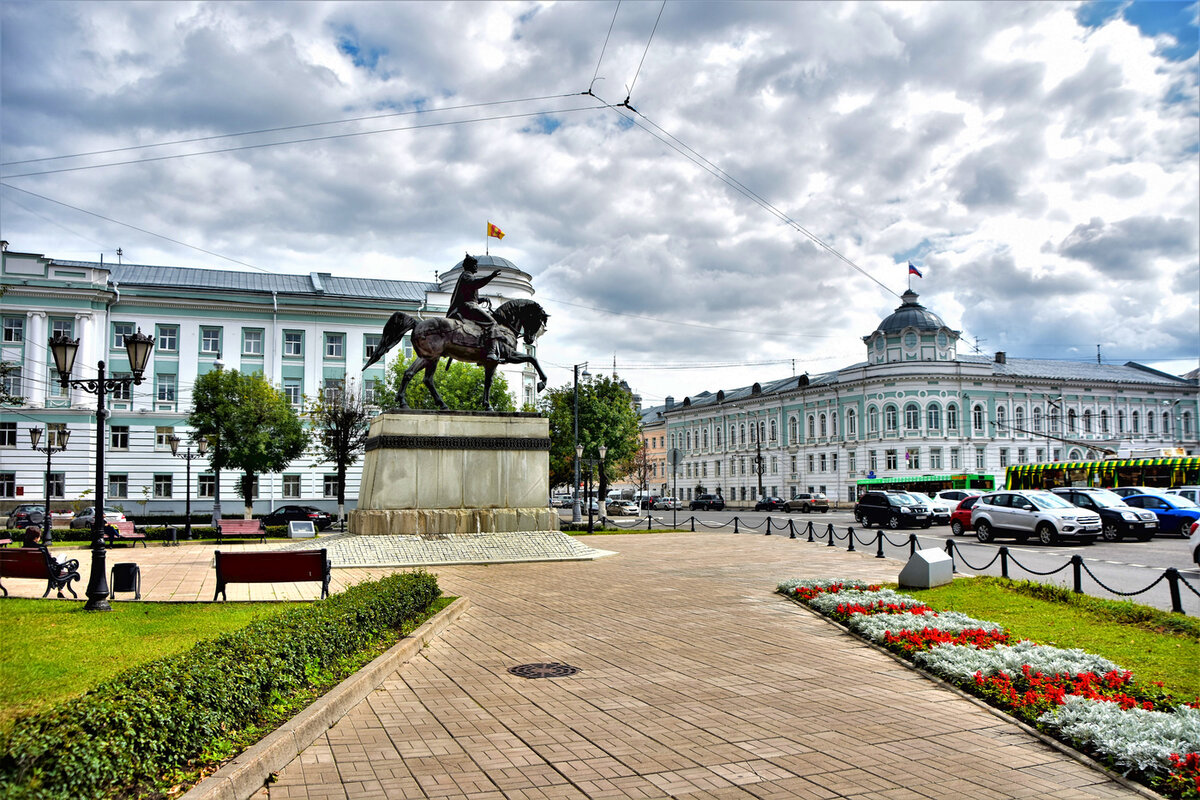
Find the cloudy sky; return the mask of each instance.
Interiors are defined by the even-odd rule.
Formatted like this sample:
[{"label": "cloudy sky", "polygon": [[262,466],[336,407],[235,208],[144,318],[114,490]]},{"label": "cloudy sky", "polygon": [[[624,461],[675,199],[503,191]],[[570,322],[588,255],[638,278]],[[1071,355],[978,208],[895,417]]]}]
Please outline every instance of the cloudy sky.
[{"label": "cloudy sky", "polygon": [[1200,359],[1200,145],[1196,2],[878,3],[755,2],[395,3],[7,2],[1,4],[0,234],[15,249],[66,259],[117,259],[137,263],[428,280],[484,246],[488,219],[508,234],[490,248],[528,272],[552,319],[539,351],[554,386],[568,383],[574,362],[619,372],[650,403],[805,372],[818,373],[863,360],[865,336],[901,301],[910,259],[925,275],[911,282],[924,304],[965,335],[960,350],[1068,360],[1147,361],[1180,375]]}]

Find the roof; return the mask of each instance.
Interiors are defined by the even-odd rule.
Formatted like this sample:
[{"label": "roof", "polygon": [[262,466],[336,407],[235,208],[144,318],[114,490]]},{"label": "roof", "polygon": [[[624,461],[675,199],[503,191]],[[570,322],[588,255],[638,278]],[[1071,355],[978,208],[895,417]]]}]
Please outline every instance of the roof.
[{"label": "roof", "polygon": [[936,331],[947,327],[940,317],[917,302],[918,294],[909,289],[902,296],[903,303],[890,315],[880,322],[876,330],[883,333],[898,333],[907,328],[911,327],[919,330]]},{"label": "roof", "polygon": [[1181,387],[1196,383],[1195,381],[1165,373],[1135,362],[1127,362],[1121,365],[1066,360],[1007,358],[1003,364],[985,356],[959,356],[958,361],[966,363],[985,363],[991,365],[993,374],[998,377],[1018,377],[1045,380],[1082,381],[1098,381],[1102,382],[1156,384],[1173,387]]}]

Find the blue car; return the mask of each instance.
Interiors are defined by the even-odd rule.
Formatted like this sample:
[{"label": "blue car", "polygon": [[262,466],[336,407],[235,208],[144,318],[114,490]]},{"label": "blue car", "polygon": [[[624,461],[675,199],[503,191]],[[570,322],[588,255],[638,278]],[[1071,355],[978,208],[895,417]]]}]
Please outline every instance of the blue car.
[{"label": "blue car", "polygon": [[1158,518],[1159,533],[1187,536],[1191,524],[1200,519],[1200,507],[1183,497],[1174,495],[1141,494],[1124,497],[1126,505],[1143,508],[1154,512]]}]

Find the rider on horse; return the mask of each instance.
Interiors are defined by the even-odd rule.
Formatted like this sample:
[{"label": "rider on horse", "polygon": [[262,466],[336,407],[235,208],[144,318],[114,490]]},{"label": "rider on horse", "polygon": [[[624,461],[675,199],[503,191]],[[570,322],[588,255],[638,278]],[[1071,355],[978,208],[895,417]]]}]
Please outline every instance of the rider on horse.
[{"label": "rider on horse", "polygon": [[477,323],[483,328],[487,346],[487,359],[500,362],[503,358],[498,339],[495,334],[496,321],[479,296],[479,291],[501,273],[499,269],[484,277],[478,277],[478,260],[467,253],[463,262],[463,270],[454,289],[446,318],[467,320]]}]

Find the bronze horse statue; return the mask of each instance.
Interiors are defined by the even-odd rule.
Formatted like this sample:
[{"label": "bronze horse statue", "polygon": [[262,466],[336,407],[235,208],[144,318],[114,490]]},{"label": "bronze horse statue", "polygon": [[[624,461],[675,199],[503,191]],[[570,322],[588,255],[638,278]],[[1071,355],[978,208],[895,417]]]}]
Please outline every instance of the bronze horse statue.
[{"label": "bronze horse statue", "polygon": [[424,369],[423,382],[440,409],[449,409],[435,387],[433,376],[439,361],[443,357],[484,366],[483,406],[485,410],[492,410],[490,394],[495,368],[501,363],[528,363],[533,365],[540,378],[537,388],[539,392],[544,389],[548,379],[534,356],[518,351],[518,336],[528,347],[543,333],[549,316],[538,303],[524,298],[506,301],[492,313],[498,325],[495,334],[499,341],[500,360],[488,358],[488,345],[482,326],[469,320],[445,318],[418,319],[399,311],[393,314],[383,328],[380,342],[362,368],[369,367],[400,342],[405,334],[411,331],[412,346],[418,357],[405,371],[397,392],[396,403],[399,408],[409,408],[406,397],[407,387],[417,371]]}]

